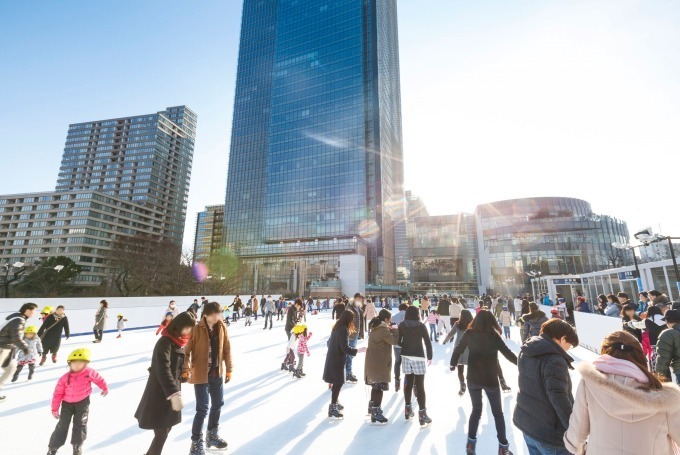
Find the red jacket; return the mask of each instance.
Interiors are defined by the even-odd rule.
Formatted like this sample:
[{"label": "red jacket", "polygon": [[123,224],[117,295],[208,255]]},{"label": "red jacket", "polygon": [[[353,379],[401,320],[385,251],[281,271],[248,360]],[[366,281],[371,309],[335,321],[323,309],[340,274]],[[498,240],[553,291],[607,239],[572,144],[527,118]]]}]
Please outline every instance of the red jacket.
[{"label": "red jacket", "polygon": [[93,369],[87,367],[77,373],[69,372],[61,377],[56,386],[53,397],[51,407],[53,412],[58,412],[62,401],[70,403],[76,403],[90,396],[92,392],[92,385],[93,381],[102,391],[107,392],[108,388],[104,379]]}]

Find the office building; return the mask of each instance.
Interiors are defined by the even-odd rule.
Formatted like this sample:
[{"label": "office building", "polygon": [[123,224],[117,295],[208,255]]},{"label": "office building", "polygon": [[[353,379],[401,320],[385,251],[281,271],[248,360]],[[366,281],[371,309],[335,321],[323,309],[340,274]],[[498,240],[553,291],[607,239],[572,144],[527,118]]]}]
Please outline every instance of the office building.
[{"label": "office building", "polygon": [[71,124],[68,131],[56,191],[95,191],[162,212],[164,216],[160,234],[163,239],[182,245],[197,119],[196,114],[185,106],[177,106],[152,114],[141,115]]},{"label": "office building", "polygon": [[112,243],[116,236],[146,235],[151,240],[162,240],[165,214],[159,210],[132,202],[125,201],[96,191],[81,190],[76,191],[46,192],[0,196],[0,264],[13,264],[19,262],[31,267],[51,257],[66,256],[82,267],[82,271],[72,284],[79,286],[96,286],[111,280],[112,272],[108,254],[112,249]]},{"label": "office building", "polygon": [[204,211],[198,213],[197,217],[193,253],[193,260],[200,262],[207,262],[213,252],[223,247],[224,243],[224,205],[214,205],[212,206],[206,206]]},{"label": "office building", "polygon": [[338,0],[331,2],[302,1],[298,2],[244,0],[225,210],[225,244],[243,260],[244,274],[243,291],[303,293],[310,289],[312,281],[333,281],[339,274],[340,256],[359,255],[365,257],[366,284],[396,285],[394,222],[403,216],[403,177],[400,90],[396,0]]}]

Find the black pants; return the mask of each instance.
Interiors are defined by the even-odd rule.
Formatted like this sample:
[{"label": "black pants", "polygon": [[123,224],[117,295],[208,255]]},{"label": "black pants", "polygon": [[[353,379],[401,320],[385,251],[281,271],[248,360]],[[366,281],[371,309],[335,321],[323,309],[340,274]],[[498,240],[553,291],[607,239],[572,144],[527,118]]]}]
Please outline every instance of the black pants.
[{"label": "black pants", "polygon": [[405,376],[404,390],[405,402],[406,406],[411,404],[412,394],[413,389],[415,389],[415,393],[420,409],[426,409],[426,397],[424,387],[424,375],[419,375],[409,374]]},{"label": "black pants", "polygon": [[455,324],[459,319],[460,318],[450,317],[450,324],[451,328],[453,328]]},{"label": "black pants", "polygon": [[501,400],[501,394],[499,386],[485,386],[474,384],[469,384],[468,388],[470,395],[473,409],[469,419],[468,437],[476,440],[476,436],[483,408],[482,391],[484,391],[489,401],[491,406],[496,428],[498,441],[502,444],[507,445],[506,430]]},{"label": "black pants", "polygon": [[[20,374],[24,367],[24,365],[18,365],[15,372],[12,380],[13,382],[17,380]],[[35,365],[33,364],[28,364],[29,374],[28,378],[30,379],[28,380],[32,379],[35,369]]]},{"label": "black pants", "polygon": [[43,357],[47,357],[48,353],[57,354],[58,352],[60,347],[60,343],[55,344],[57,345],[47,345],[43,344]]},{"label": "black pants", "polygon": [[103,331],[101,330],[94,330],[94,335],[96,340],[101,341],[102,341],[103,335]]},{"label": "black pants", "polygon": [[149,448],[146,453],[146,455],[161,455],[164,445],[171,430],[171,428],[164,428],[160,429],[154,429],[154,438]]},{"label": "black pants", "polygon": [[49,448],[54,449],[59,449],[65,444],[71,420],[73,420],[73,426],[71,440],[71,444],[76,445],[80,445],[86,440],[87,434],[87,425],[90,401],[89,397],[76,403],[62,402],[60,418],[55,429],[50,438],[49,444]]},{"label": "black pants", "polygon": [[338,402],[340,391],[343,385],[344,384],[333,384],[331,388],[332,398],[331,403],[333,404],[337,404]]},{"label": "black pants", "polygon": [[394,365],[394,376],[396,381],[400,381],[401,367],[402,362],[401,353],[401,347],[394,347],[395,364]]},{"label": "black pants", "polygon": [[459,364],[457,367],[458,377],[461,384],[464,384],[465,382],[465,365]]},{"label": "black pants", "polygon": [[381,407],[383,396],[383,390],[378,388],[373,388],[371,391],[371,400],[373,403],[375,407]]},{"label": "black pants", "polygon": [[500,381],[504,382],[504,378],[502,370],[500,366],[500,362],[498,360],[498,377]]}]

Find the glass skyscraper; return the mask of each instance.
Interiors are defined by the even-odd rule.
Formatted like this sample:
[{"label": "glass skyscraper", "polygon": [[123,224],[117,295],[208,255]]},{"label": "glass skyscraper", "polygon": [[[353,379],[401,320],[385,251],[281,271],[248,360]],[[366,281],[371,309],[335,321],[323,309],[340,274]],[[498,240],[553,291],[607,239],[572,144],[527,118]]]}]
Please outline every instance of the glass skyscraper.
[{"label": "glass skyscraper", "polygon": [[403,217],[403,175],[396,0],[244,0],[225,212],[225,243],[244,260],[244,289],[301,292],[314,281],[335,278],[340,254],[361,254],[366,257],[367,283],[392,284],[396,283],[394,223]]},{"label": "glass skyscraper", "polygon": [[183,237],[197,120],[196,114],[185,106],[177,106],[152,114],[70,124],[57,184],[56,191],[96,191],[158,211],[164,215],[164,219],[155,230],[161,238],[180,245]]}]

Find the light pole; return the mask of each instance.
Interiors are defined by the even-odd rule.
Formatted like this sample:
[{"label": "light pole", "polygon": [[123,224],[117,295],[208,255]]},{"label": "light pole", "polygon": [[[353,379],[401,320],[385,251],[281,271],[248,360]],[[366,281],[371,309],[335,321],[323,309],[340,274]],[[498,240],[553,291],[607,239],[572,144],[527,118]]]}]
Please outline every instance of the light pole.
[{"label": "light pole", "polygon": [[680,273],[678,269],[677,261],[673,246],[672,240],[680,240],[680,237],[675,237],[665,236],[658,234],[653,234],[651,228],[647,228],[634,234],[635,238],[640,241],[646,246],[650,244],[667,240],[674,269],[674,272],[677,291],[680,292]]},{"label": "light pole", "polygon": [[614,242],[611,246],[617,249],[628,250],[632,251],[633,256],[634,260],[635,270],[635,276],[639,293],[644,291],[640,272],[636,254],[634,250],[642,246],[643,245],[632,246],[624,244],[618,242]]}]

